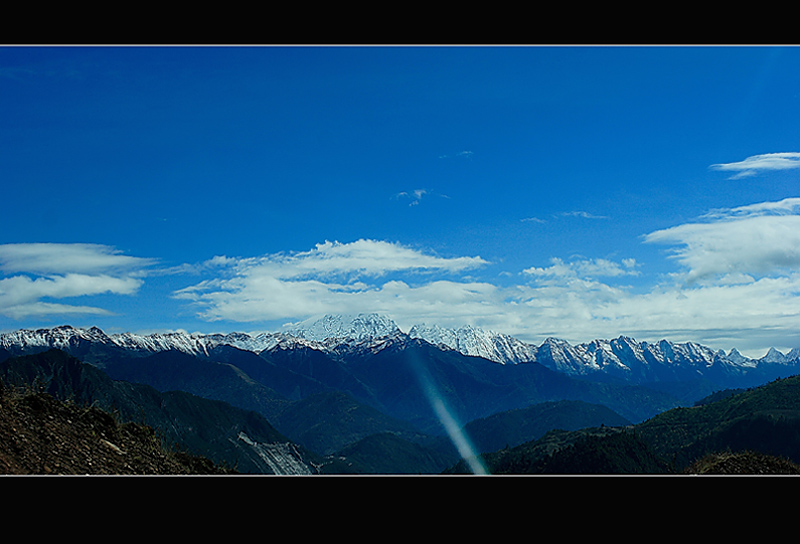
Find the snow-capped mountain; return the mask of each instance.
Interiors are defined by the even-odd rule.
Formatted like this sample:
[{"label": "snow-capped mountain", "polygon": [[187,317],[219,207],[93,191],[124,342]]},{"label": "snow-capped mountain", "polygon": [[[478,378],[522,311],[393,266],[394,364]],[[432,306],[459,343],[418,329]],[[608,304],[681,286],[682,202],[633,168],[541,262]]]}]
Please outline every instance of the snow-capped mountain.
[{"label": "snow-capped mountain", "polygon": [[93,344],[100,344],[109,347],[138,352],[154,352],[174,350],[194,355],[208,355],[212,348],[219,345],[228,345],[242,349],[257,352],[271,347],[278,343],[283,335],[276,333],[265,333],[254,336],[245,333],[217,334],[204,335],[179,332],[144,334],[126,333],[108,335],[98,328],[78,328],[67,325],[48,329],[26,329],[0,334],[0,346],[13,354],[52,348],[61,349],[69,352]]},{"label": "snow-capped mountain", "polygon": [[548,338],[539,346],[529,344],[511,336],[466,325],[458,328],[446,328],[436,325],[415,325],[405,334],[390,317],[377,314],[353,315],[330,315],[296,324],[282,332],[211,334],[193,334],[182,332],[143,334],[126,333],[108,335],[96,327],[86,329],[63,326],[50,329],[20,330],[0,335],[0,346],[14,354],[53,347],[74,353],[95,344],[142,353],[175,350],[195,355],[208,356],[215,347],[225,345],[257,353],[274,349],[290,350],[299,347],[308,347],[340,356],[360,350],[375,353],[388,345],[413,339],[423,340],[443,349],[454,350],[466,355],[480,357],[496,363],[513,365],[534,362],[561,373],[590,378],[612,378],[634,383],[680,380],[705,376],[722,378],[760,372],[769,367],[771,373],[785,369],[787,376],[795,368],[800,372],[800,348],[784,354],[773,348],[761,359],[750,359],[734,349],[727,354],[692,342],[678,343],[663,340],[657,343],[639,342],[623,336],[610,340],[599,339],[575,345],[557,338]]},{"label": "snow-capped mountain", "polygon": [[591,376],[603,375],[633,382],[640,382],[685,379],[693,376],[698,377],[716,365],[715,370],[732,372],[753,366],[752,361],[740,355],[734,361],[722,354],[695,343],[676,343],[663,340],[657,343],[639,342],[627,337],[622,336],[612,340],[597,340],[573,346],[562,340],[550,338],[537,348],[536,361],[550,368],[570,375]]},{"label": "snow-capped mountain", "polygon": [[355,315],[345,314],[331,314],[318,318],[310,319],[285,330],[288,335],[322,343],[332,340],[359,342],[365,340],[395,335],[401,332],[397,324],[389,317],[378,314],[359,314]]},{"label": "snow-capped mountain", "polygon": [[152,352],[175,350],[195,355],[209,355],[209,351],[218,345],[227,345],[249,351],[258,352],[272,347],[281,341],[282,335],[278,333],[261,333],[255,336],[244,333],[214,334],[203,334],[178,332],[170,333],[157,333],[146,335],[130,333],[124,333],[110,336],[110,339],[119,347],[130,350]]},{"label": "snow-capped mountain", "polygon": [[0,334],[0,347],[13,351],[25,351],[40,348],[73,349],[82,344],[87,343],[115,344],[114,340],[97,327],[92,327],[88,329],[76,328],[67,325],[48,329],[28,330],[24,329],[6,333]]},{"label": "snow-capped mountain", "polygon": [[419,338],[435,345],[444,346],[467,355],[481,357],[502,364],[514,364],[535,361],[537,350],[534,346],[525,343],[511,336],[481,329],[468,325],[462,326],[456,329],[441,327],[437,325],[420,324],[410,328],[408,335],[412,338]]}]

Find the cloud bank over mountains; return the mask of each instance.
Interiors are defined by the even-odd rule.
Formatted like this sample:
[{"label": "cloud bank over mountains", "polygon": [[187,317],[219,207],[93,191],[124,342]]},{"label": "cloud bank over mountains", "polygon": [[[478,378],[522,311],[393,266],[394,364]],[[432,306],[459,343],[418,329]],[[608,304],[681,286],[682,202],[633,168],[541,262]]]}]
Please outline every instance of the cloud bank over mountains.
[{"label": "cloud bank over mountains", "polygon": [[[327,313],[385,313],[403,327],[425,322],[451,326],[470,324],[536,341],[551,335],[575,342],[623,334],[644,339],[670,337],[743,350],[773,346],[788,348],[800,346],[800,305],[800,197],[776,201],[758,202],[728,209],[714,209],[693,221],[644,234],[641,243],[666,247],[665,257],[678,266],[671,274],[656,274],[637,258],[556,258],[518,270],[497,271],[498,265],[478,256],[440,256],[422,248],[382,240],[362,239],[346,243],[326,241],[309,250],[247,257],[215,256],[198,265],[185,265],[184,270],[194,269],[202,278],[172,270],[185,283],[167,295],[206,322],[257,323],[272,321],[292,322]],[[81,304],[81,298],[103,295],[136,298],[149,277],[160,274],[157,259],[128,255],[103,244],[0,244],[0,313],[14,319],[66,314],[105,315],[111,312],[99,304]],[[711,167],[750,176],[761,169],[799,168],[799,153],[778,153]]]},{"label": "cloud bank over mountains", "polygon": [[[415,307],[422,313],[431,304],[438,308],[455,307],[479,295],[467,284],[443,278],[487,264],[481,257],[463,257],[443,258],[394,243],[363,239],[351,243],[325,242],[306,252],[268,255],[255,258],[239,258],[218,257],[209,262],[216,264],[217,277],[182,289],[175,293],[175,297],[195,303],[205,319],[244,322],[281,319],[296,319],[324,313],[356,313],[374,311],[405,315]],[[419,281],[419,286],[408,285],[409,277]]]}]

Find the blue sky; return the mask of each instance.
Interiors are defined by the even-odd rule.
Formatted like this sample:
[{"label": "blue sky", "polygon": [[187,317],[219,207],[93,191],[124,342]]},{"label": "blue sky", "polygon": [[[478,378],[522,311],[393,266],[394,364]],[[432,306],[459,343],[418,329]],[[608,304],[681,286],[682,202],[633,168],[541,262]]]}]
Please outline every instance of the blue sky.
[{"label": "blue sky", "polygon": [[388,313],[404,329],[416,323],[471,324],[539,343],[550,335],[576,342],[627,335],[640,340],[689,340],[759,356],[772,346],[785,351],[800,344],[800,49],[792,47],[262,47],[0,47],[0,172],[3,195],[3,225],[0,234],[0,330],[61,325],[98,326],[109,332],[179,330],[196,332],[272,330],[322,313]]}]

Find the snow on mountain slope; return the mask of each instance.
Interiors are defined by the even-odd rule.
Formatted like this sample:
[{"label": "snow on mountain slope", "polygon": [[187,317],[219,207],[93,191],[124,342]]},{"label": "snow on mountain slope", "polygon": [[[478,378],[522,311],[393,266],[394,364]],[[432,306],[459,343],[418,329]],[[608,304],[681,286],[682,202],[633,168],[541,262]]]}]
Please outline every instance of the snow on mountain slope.
[{"label": "snow on mountain slope", "polygon": [[48,329],[25,330],[25,329],[4,333],[0,337],[0,346],[7,349],[16,348],[23,349],[48,348],[67,349],[74,348],[82,342],[87,342],[109,344],[114,344],[114,340],[98,328],[94,327],[87,329],[74,328],[66,325]]},{"label": "snow on mountain slope", "polygon": [[674,379],[704,372],[713,367],[724,367],[731,372],[755,366],[753,361],[732,350],[730,358],[720,351],[716,352],[709,348],[692,342],[678,343],[663,340],[656,343],[638,342],[628,337],[623,336],[610,340],[594,340],[588,343],[572,345],[560,339],[548,338],[537,350],[537,362],[552,369],[572,375],[588,376],[597,372],[631,381],[644,381],[664,379]]},{"label": "snow on mountain slope", "polygon": [[663,340],[657,343],[639,342],[623,336],[610,340],[599,339],[577,345],[555,338],[548,338],[539,346],[525,343],[511,336],[466,325],[458,328],[446,328],[436,325],[415,325],[405,334],[391,318],[377,314],[329,315],[297,324],[283,332],[211,334],[191,334],[183,332],[144,334],[127,333],[110,335],[95,327],[84,329],[63,326],[50,329],[22,330],[0,334],[0,345],[13,353],[51,347],[73,351],[95,343],[143,352],[153,352],[172,349],[196,355],[208,355],[215,346],[226,345],[258,353],[267,349],[293,349],[300,346],[342,354],[360,350],[379,351],[388,345],[408,339],[420,339],[440,347],[503,364],[517,364],[536,362],[553,370],[576,376],[607,375],[635,382],[673,379],[712,372],[742,372],[766,365],[794,366],[800,364],[800,348],[784,354],[773,348],[761,359],[747,358],[735,349],[726,354],[692,342],[678,343]]},{"label": "snow on mountain slope", "polygon": [[408,333],[409,337],[422,339],[435,345],[444,346],[468,355],[481,357],[501,364],[512,364],[535,361],[537,351],[535,347],[510,336],[465,325],[456,329],[444,328],[437,325],[430,325],[422,324],[413,326]]},{"label": "snow on mountain slope", "polygon": [[287,334],[300,338],[318,342],[324,342],[328,340],[341,340],[360,341],[387,336],[391,336],[401,332],[396,323],[388,317],[378,314],[360,314],[356,315],[344,314],[329,315],[308,320],[286,330]]},{"label": "snow on mountain slope", "polygon": [[212,334],[191,334],[183,332],[175,332],[171,333],[157,333],[146,335],[130,333],[124,333],[111,336],[111,340],[121,347],[127,349],[156,352],[172,349],[196,355],[208,355],[210,350],[219,345],[228,345],[240,349],[257,353],[265,349],[270,349],[282,341],[285,335],[278,333],[260,333],[256,335],[250,335],[246,333]]},{"label": "snow on mountain slope", "polygon": [[208,355],[210,349],[218,345],[229,345],[242,349],[256,352],[270,347],[279,342],[282,335],[278,333],[263,333],[253,337],[245,333],[217,334],[204,335],[179,332],[144,334],[127,333],[108,335],[96,327],[87,329],[68,326],[61,326],[51,329],[21,330],[0,334],[0,346],[12,352],[17,352],[30,350],[55,348],[69,351],[84,343],[99,343],[128,350],[151,352],[175,350],[195,355]]},{"label": "snow on mountain slope", "polygon": [[113,336],[113,340],[119,346],[126,349],[157,352],[173,349],[187,353],[194,354],[207,354],[209,348],[212,344],[206,336],[183,333],[159,333],[147,335],[142,335],[130,333],[125,333]]}]

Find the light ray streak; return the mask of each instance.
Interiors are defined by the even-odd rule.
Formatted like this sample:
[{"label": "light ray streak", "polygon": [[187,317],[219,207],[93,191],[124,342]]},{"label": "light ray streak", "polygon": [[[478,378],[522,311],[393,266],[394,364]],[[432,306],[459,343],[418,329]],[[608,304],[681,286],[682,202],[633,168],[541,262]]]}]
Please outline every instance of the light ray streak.
[{"label": "light ray streak", "polygon": [[437,417],[447,432],[448,436],[462,458],[468,465],[471,471],[477,475],[485,475],[489,474],[479,455],[475,450],[469,438],[463,430],[462,426],[458,423],[427,370],[419,359],[416,353],[407,352],[413,369],[428,400]]}]

